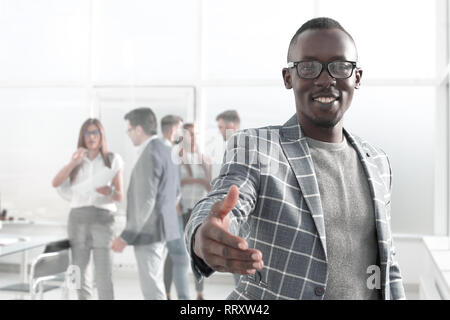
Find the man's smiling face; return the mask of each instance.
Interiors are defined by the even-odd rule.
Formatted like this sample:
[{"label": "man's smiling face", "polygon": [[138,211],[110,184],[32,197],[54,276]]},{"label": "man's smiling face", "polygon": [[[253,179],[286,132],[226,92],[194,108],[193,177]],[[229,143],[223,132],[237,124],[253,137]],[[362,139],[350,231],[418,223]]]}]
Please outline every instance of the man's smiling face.
[{"label": "man's smiling face", "polygon": [[[350,107],[355,87],[359,85],[362,74],[362,70],[358,68],[354,70],[349,78],[343,79],[332,78],[325,66],[318,77],[314,79],[308,79],[300,78],[295,67],[283,70],[283,76],[286,88],[293,88],[295,99],[298,119],[300,124],[312,128],[331,128],[340,123],[346,110]],[[356,48],[353,41],[344,31],[337,29],[309,29],[298,35],[297,39],[290,49],[289,56],[289,61],[293,62],[302,61],[311,61],[315,60],[322,63],[326,63],[338,60],[341,61],[357,61],[357,55]]]}]

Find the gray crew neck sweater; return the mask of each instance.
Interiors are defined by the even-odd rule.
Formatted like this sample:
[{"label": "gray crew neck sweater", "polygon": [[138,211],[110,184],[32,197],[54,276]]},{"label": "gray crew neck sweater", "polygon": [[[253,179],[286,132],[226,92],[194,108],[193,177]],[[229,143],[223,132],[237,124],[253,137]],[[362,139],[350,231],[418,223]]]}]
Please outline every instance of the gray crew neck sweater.
[{"label": "gray crew neck sweater", "polygon": [[348,299],[366,300],[371,299],[381,299],[380,290],[368,288],[367,279],[374,273],[368,273],[367,267],[378,264],[378,249],[373,202],[366,175],[356,152],[344,137],[343,143],[329,143],[316,140],[306,137],[309,147],[317,177],[324,217],[328,265],[328,278],[324,298],[329,300]]}]

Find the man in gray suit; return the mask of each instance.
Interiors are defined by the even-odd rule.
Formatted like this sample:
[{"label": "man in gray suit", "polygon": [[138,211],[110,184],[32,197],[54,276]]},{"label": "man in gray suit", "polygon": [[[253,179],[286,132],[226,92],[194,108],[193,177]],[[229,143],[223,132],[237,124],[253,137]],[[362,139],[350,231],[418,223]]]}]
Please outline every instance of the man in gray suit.
[{"label": "man in gray suit", "polygon": [[[350,106],[354,92],[361,84],[362,70],[357,64],[357,51],[352,37],[337,21],[327,18],[316,18],[305,23],[294,35],[289,46],[287,67],[282,72],[285,88],[293,90],[297,113],[283,125],[240,131],[229,139],[220,175],[212,183],[212,189],[206,198],[197,203],[186,228],[186,244],[190,252],[193,271],[196,277],[208,276],[215,271],[238,273],[243,275],[237,288],[229,295],[229,299],[405,299],[400,269],[396,261],[390,226],[390,202],[392,183],[390,163],[384,152],[343,128],[343,116]],[[240,226],[250,224],[250,234],[247,241],[237,236]]]},{"label": "man in gray suit", "polygon": [[131,175],[127,195],[127,224],[121,235],[114,240],[112,249],[117,252],[121,252],[128,245],[133,245],[136,257],[142,291],[145,299],[166,300],[163,278],[163,265],[165,242],[180,238],[180,232],[178,226],[176,207],[178,186],[174,182],[179,180],[177,167],[171,156],[171,149],[165,145],[163,141],[157,138],[157,124],[156,117],[150,108],[139,108],[126,113],[125,118],[128,122],[128,134],[134,145],[139,147],[139,156]]}]

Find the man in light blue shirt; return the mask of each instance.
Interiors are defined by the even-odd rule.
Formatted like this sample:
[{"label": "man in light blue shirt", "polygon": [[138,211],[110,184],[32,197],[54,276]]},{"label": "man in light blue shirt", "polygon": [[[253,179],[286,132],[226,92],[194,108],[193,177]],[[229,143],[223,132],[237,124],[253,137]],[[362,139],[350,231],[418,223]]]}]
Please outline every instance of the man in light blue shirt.
[{"label": "man in light blue shirt", "polygon": [[[179,206],[177,206],[177,214],[178,226],[180,233],[180,238],[167,242],[168,254],[165,262],[164,271],[164,280],[167,298],[170,299],[170,290],[172,279],[175,285],[178,297],[181,300],[189,300],[189,284],[188,280],[189,262],[189,257],[184,242],[183,223]],[[172,151],[173,146],[177,144],[182,140],[183,128],[183,122],[180,117],[173,115],[167,115],[161,119],[161,128],[163,136],[162,140],[170,149]],[[177,204],[179,201],[182,193],[177,193]],[[178,179],[177,183],[179,192],[180,189],[180,182]]]}]

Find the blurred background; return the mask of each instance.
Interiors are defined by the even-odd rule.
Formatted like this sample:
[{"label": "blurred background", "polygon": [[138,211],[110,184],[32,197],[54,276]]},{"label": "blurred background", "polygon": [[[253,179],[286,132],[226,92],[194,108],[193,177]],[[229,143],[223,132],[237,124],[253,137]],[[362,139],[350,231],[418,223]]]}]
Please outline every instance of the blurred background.
[{"label": "blurred background", "polygon": [[[295,31],[306,21],[314,17],[327,16],[336,19],[352,34],[359,52],[359,65],[364,69],[362,83],[345,118],[345,128],[385,150],[390,157],[394,176],[392,203],[392,229],[409,298],[449,298],[450,255],[446,253],[436,256],[427,239],[442,249],[449,233],[449,78],[450,6],[447,0],[386,0],[368,1],[346,0],[91,0],[0,0],[0,178],[0,207],[8,210],[8,216],[32,223],[28,232],[64,232],[70,205],[51,187],[51,180],[60,168],[67,163],[75,150],[80,126],[87,117],[98,117],[105,126],[109,149],[122,155],[125,161],[124,180],[126,188],[135,151],[126,134],[125,112],[145,105],[155,111],[158,119],[167,114],[178,114],[187,122],[195,122],[200,132],[200,142],[206,152],[211,141],[221,139],[215,119],[217,114],[227,109],[236,109],[241,116],[241,129],[283,123],[295,113],[293,93],[284,88],[280,70],[285,67],[288,44]],[[115,256],[117,269],[134,269],[134,257],[130,252]],[[4,265],[17,263],[17,259],[11,256],[0,259]],[[118,215],[118,230],[125,211],[122,203]]]}]

